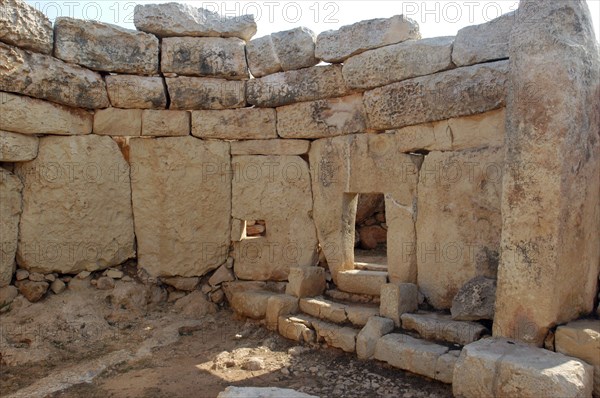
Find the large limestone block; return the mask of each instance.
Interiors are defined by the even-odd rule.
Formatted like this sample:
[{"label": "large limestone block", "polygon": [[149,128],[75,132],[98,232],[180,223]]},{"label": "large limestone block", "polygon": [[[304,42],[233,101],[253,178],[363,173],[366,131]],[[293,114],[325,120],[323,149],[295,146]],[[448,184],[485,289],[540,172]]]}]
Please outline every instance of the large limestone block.
[{"label": "large limestone block", "polygon": [[411,283],[388,283],[381,286],[380,295],[380,311],[381,316],[388,318],[394,322],[395,326],[400,327],[401,325],[401,316],[405,313],[418,311],[418,289],[416,285]]},{"label": "large limestone block", "polygon": [[411,125],[476,114],[496,109],[504,106],[507,89],[508,71],[508,61],[496,62],[455,69],[428,76],[419,77],[392,84],[365,92],[364,99],[365,108],[369,117],[369,127],[376,129],[400,128]]},{"label": "large limestone block", "polygon": [[0,167],[0,228],[2,232],[0,236],[0,288],[10,284],[15,268],[15,257],[17,246],[19,221],[22,210],[22,200],[21,193],[23,186],[20,179],[12,173]]},{"label": "large limestone block", "polygon": [[37,156],[39,139],[38,137],[34,136],[8,132],[4,131],[0,131],[0,162],[19,162],[32,160]]},{"label": "large limestone block", "polygon": [[8,93],[0,92],[0,130],[3,130],[25,134],[44,134],[67,135],[90,134],[92,130],[93,114],[82,109],[72,108],[28,97]]},{"label": "large limestone block", "polygon": [[164,109],[167,103],[166,94],[166,87],[164,81],[161,77],[150,77],[131,75],[110,75],[105,77],[108,94],[113,107],[122,108],[159,109]]},{"label": "large limestone block", "polygon": [[310,141],[306,140],[294,140],[273,139],[269,140],[255,140],[237,141],[231,143],[231,151],[232,155],[303,155],[308,153],[310,146]]},{"label": "large limestone block", "polygon": [[249,77],[248,69],[245,52],[245,42],[237,38],[220,38],[210,37],[206,38],[186,37],[166,38],[162,40],[161,51],[161,72],[166,73],[176,73],[180,75],[215,77],[230,79],[244,79]]},{"label": "large limestone block", "polygon": [[56,18],[54,29],[55,35],[55,42],[54,55],[65,61],[82,65],[91,69],[100,71],[139,74],[158,74],[159,56],[159,42],[155,36],[145,33],[126,29],[118,26],[90,20],[83,20],[64,17]]},{"label": "large limestone block", "polygon": [[248,63],[251,71],[254,77],[260,77],[277,72],[300,69],[313,66],[320,62],[315,56],[315,41],[316,37],[313,31],[303,27],[299,27],[294,29],[275,33],[252,41],[248,43],[247,50]]},{"label": "large limestone block", "polygon": [[453,68],[452,61],[452,50],[454,37],[439,37],[420,40],[413,40],[368,51],[347,59],[344,63],[342,72],[346,83],[352,89],[369,89],[408,79],[431,74]]},{"label": "large limestone block", "polygon": [[20,223],[17,259],[20,267],[37,272],[47,273],[56,272],[73,274],[84,270],[93,271],[117,265],[136,255],[131,204],[130,167],[123,157],[116,143],[109,137],[87,135],[83,136],[62,137],[50,136],[40,138],[38,157],[31,162],[19,163],[15,166],[15,172],[24,181],[23,198],[23,212]]},{"label": "large limestone block", "polygon": [[103,135],[126,136],[137,136],[141,135],[142,125],[142,109],[130,109],[108,108],[106,109],[97,110],[94,115],[94,119],[93,130],[94,134]]},{"label": "large limestone block", "polygon": [[328,345],[341,349],[346,352],[355,352],[356,340],[359,331],[350,327],[343,327],[323,321],[316,320],[311,323],[316,332],[319,341],[325,341]]},{"label": "large limestone block", "polygon": [[0,90],[19,93],[38,98],[48,100],[69,106],[94,109],[107,107],[109,103],[105,85],[103,79],[99,74],[78,66],[65,63],[50,56],[34,53],[0,43]]},{"label": "large limestone block", "polygon": [[260,107],[277,107],[297,102],[313,101],[320,99],[343,96],[349,93],[343,79],[341,65],[322,65],[293,71],[281,72],[248,81],[246,96],[248,103]]},{"label": "large limestone block", "polygon": [[276,117],[276,111],[273,109],[247,108],[246,109],[226,110],[204,110],[192,112],[192,134],[200,138],[223,139],[231,140],[252,139],[272,139],[277,138]]},{"label": "large limestone block", "polygon": [[286,287],[286,294],[301,298],[302,297],[312,297],[320,295],[325,291],[327,284],[326,282],[325,269],[317,266],[306,266],[304,267],[291,267],[288,276],[289,281]]},{"label": "large limestone block", "polygon": [[499,17],[484,24],[468,26],[458,31],[452,52],[452,60],[456,66],[463,66],[509,58],[509,45],[510,35],[515,21],[517,17],[516,12],[510,12]]},{"label": "large limestone block", "polygon": [[489,334],[486,328],[480,324],[475,322],[455,321],[451,319],[449,315],[434,313],[406,313],[401,316],[402,328],[408,330],[416,331],[422,338],[429,340],[442,341],[463,345],[471,343],[479,339],[485,334]]},{"label": "large limestone block", "polygon": [[311,182],[308,164],[300,156],[235,156],[232,161],[233,173],[233,200],[232,217],[242,220],[264,220],[266,229],[265,235],[234,242],[234,269],[238,278],[249,280],[287,280],[290,266],[311,266],[317,263],[317,237],[312,215],[312,201]]},{"label": "large limestone block", "polygon": [[267,312],[268,302],[273,293],[271,292],[260,290],[251,291],[234,292],[230,304],[233,310],[238,314],[242,316],[254,319],[265,319]]},{"label": "large limestone block", "polygon": [[334,63],[341,62],[353,55],[358,54],[367,50],[401,42],[412,39],[420,39],[419,27],[416,21],[414,21],[401,15],[397,15],[390,18],[366,20],[350,25],[343,26],[338,30],[331,30],[323,32],[317,37],[316,48],[316,57],[324,61]]},{"label": "large limestone block", "polygon": [[510,94],[507,102],[506,153],[502,198],[503,223],[494,326],[494,335],[514,338],[541,345],[550,328],[592,311],[597,288],[600,259],[600,209],[598,198],[600,187],[600,143],[598,136],[600,125],[600,65],[598,45],[595,39],[589,11],[585,2],[543,2],[526,0],[521,2],[522,12],[518,12],[510,47]]},{"label": "large limestone block", "polygon": [[142,136],[185,136],[190,134],[190,113],[186,111],[170,110],[144,110],[142,113],[142,119],[141,128]]},{"label": "large limestone block", "polygon": [[208,9],[196,8],[186,4],[172,2],[165,4],[158,4],[136,5],[134,12],[134,24],[138,30],[154,34],[160,37],[190,36],[195,37],[238,37],[247,41],[256,34],[257,28],[253,15],[244,15],[233,17],[222,16],[215,12]]},{"label": "large limestone block", "polygon": [[154,276],[201,276],[223,264],[227,260],[230,235],[231,201],[231,182],[229,144],[224,142],[204,141],[189,136],[148,139],[140,138],[130,139],[130,157],[134,170],[132,181],[132,192],[139,266]]},{"label": "large limestone block", "polygon": [[377,341],[383,336],[393,331],[394,327],[394,322],[390,319],[377,316],[372,316],[358,334],[356,342],[356,347],[357,357],[360,359],[371,359],[374,354]]},{"label": "large limestone block", "polygon": [[340,135],[365,132],[367,119],[362,101],[362,93],[349,96],[331,99],[326,99],[289,105],[277,108],[277,130],[280,137],[285,138],[322,138]]},{"label": "large limestone block", "polygon": [[280,317],[295,313],[298,309],[298,298],[285,294],[275,294],[268,297],[265,320],[267,328],[270,330],[278,330],[278,322]]},{"label": "large limestone block", "polygon": [[36,52],[47,54],[51,54],[53,49],[53,33],[51,21],[40,11],[36,9],[22,0],[3,0],[0,6],[0,41]]},{"label": "large limestone block", "polygon": [[510,397],[517,396],[525,398],[552,397],[590,397],[592,390],[592,367],[580,360],[546,350],[500,338],[487,338],[465,346],[455,366],[453,380],[453,393],[456,397],[467,398],[492,397]]},{"label": "large limestone block", "polygon": [[245,97],[246,81],[233,81],[213,78],[191,77],[182,76],[175,78],[166,78],[166,82],[171,100],[170,109],[177,109],[186,110],[198,109],[217,110],[233,108],[241,108],[245,106],[246,102]]},{"label": "large limestone block", "polygon": [[431,305],[438,309],[451,309],[453,299],[463,285],[476,276],[484,276],[495,278],[497,267],[502,226],[502,219],[500,209],[504,152],[501,148],[485,148],[481,149],[451,152],[431,152],[426,156],[420,171],[418,191],[418,215],[416,223],[416,246],[419,288]]}]

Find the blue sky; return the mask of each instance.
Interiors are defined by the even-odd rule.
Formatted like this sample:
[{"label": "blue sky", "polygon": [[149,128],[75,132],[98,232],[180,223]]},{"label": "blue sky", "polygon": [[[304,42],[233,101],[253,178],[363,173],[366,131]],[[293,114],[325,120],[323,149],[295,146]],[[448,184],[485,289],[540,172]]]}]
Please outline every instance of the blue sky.
[{"label": "blue sky", "polygon": [[[453,35],[462,27],[485,22],[503,13],[509,12],[517,8],[518,0],[474,1],[466,0],[367,1],[353,1],[349,0],[335,1],[298,0],[294,1],[198,1],[180,1],[180,2],[214,10],[227,15],[254,14],[258,25],[257,37],[299,26],[308,27],[317,33],[367,19],[388,17],[398,14],[404,14],[418,21],[424,38],[429,37]],[[84,19],[92,19],[115,24],[133,29],[133,10],[136,4],[145,3],[163,3],[169,1],[135,1],[119,0],[73,1],[27,0],[28,3],[41,10],[52,20],[58,16],[69,16]],[[600,0],[587,0],[592,15],[597,39],[600,41]]]}]

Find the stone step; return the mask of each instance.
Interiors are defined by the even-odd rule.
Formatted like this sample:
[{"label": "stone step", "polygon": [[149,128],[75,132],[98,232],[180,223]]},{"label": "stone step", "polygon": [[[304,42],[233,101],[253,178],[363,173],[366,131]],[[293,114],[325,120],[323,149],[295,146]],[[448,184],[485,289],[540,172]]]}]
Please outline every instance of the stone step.
[{"label": "stone step", "polygon": [[351,327],[338,325],[303,314],[298,314],[291,316],[281,316],[279,320],[279,332],[282,336],[296,341],[308,343],[319,343],[324,342],[330,346],[341,349],[346,352],[355,352],[356,348],[356,340],[360,330]]},{"label": "stone step", "polygon": [[480,339],[484,336],[489,334],[488,329],[479,323],[466,321],[458,321],[452,320],[450,315],[434,313],[429,313],[421,312],[419,313],[406,313],[401,315],[401,325],[403,329],[417,332],[421,338],[428,340],[443,341],[449,343],[463,345],[469,344]]},{"label": "stone step", "polygon": [[387,283],[389,273],[380,271],[358,270],[346,270],[338,273],[337,278],[337,286],[340,290],[351,293],[365,294],[379,296],[380,292],[381,286]]},{"label": "stone step", "polygon": [[317,318],[339,324],[344,324],[349,322],[356,326],[364,326],[370,317],[379,315],[379,307],[375,305],[362,305],[351,303],[343,303],[337,302],[320,297],[314,298],[304,298],[300,299],[299,306],[300,311]]},{"label": "stone step", "polygon": [[363,294],[358,294],[345,292],[337,289],[330,289],[326,290],[324,295],[334,300],[341,301],[356,303],[380,304],[380,297],[378,296]]},{"label": "stone step", "polygon": [[382,264],[369,262],[355,262],[354,265],[357,270],[377,271],[382,272],[386,272],[388,271],[388,267],[386,264]]},{"label": "stone step", "polygon": [[395,333],[382,336],[377,342],[374,354],[374,358],[387,363],[394,367],[446,383],[452,383],[454,368],[460,354],[459,350],[450,351],[448,347],[402,334]]}]

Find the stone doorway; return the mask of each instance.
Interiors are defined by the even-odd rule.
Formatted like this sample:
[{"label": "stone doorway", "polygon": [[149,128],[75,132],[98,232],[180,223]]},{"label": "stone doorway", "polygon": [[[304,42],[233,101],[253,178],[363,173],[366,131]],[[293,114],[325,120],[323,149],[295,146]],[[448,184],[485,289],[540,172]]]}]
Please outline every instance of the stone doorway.
[{"label": "stone doorway", "polygon": [[387,271],[387,236],[388,234],[386,221],[385,202],[385,195],[382,193],[362,193],[358,195],[357,208],[355,222],[354,262],[356,268],[381,271]]}]

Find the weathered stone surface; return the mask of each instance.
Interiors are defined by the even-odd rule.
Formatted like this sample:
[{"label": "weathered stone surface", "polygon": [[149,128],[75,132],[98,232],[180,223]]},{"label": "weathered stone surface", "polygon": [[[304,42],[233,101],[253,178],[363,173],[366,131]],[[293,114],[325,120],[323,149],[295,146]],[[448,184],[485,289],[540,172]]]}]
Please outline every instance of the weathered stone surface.
[{"label": "weathered stone surface", "polygon": [[68,64],[50,56],[34,53],[0,43],[0,91],[13,92],[51,101],[69,106],[85,108],[103,108],[109,105],[105,84],[101,76],[94,72],[78,66]]},{"label": "weathered stone surface", "polygon": [[338,31],[331,30],[323,32],[318,35],[316,45],[316,57],[324,61],[333,63],[343,61],[352,56],[368,50],[413,39],[420,39],[419,25],[414,21],[401,15],[397,15],[390,18],[384,19],[375,19],[362,21],[354,24],[341,27]]},{"label": "weathered stone surface", "polygon": [[38,157],[30,162],[16,164],[15,173],[23,180],[23,209],[19,229],[19,245],[17,253],[17,260],[20,266],[31,271],[46,273],[56,272],[65,273],[75,273],[86,270],[91,271],[108,268],[122,263],[135,255],[135,246],[131,205],[130,170],[117,145],[110,137],[89,135],[85,136],[60,137],[50,136],[40,138]]},{"label": "weathered stone surface", "polygon": [[295,140],[274,139],[270,140],[255,140],[237,141],[231,143],[231,155],[303,155],[308,153],[310,146],[310,141],[306,140]]},{"label": "weathered stone surface", "polygon": [[110,290],[114,288],[115,286],[115,281],[111,278],[104,276],[99,278],[98,278],[96,282],[96,288],[99,290]]},{"label": "weathered stone surface", "polygon": [[66,290],[66,284],[60,279],[55,279],[50,285],[50,290],[55,294],[59,294]]},{"label": "weathered stone surface", "polygon": [[417,240],[418,286],[431,305],[438,309],[451,309],[453,299],[463,285],[473,278],[480,275],[495,278],[502,226],[500,203],[504,151],[500,148],[484,148],[484,149],[450,152],[432,152],[427,155],[420,171],[418,207],[419,211],[416,224]]},{"label": "weathered stone surface", "polygon": [[380,292],[382,286],[387,283],[387,273],[378,271],[352,270],[338,272],[337,286],[341,290],[352,293],[358,293],[379,296]]},{"label": "weathered stone surface", "polygon": [[0,287],[0,309],[12,303],[15,298],[17,297],[18,293],[17,287],[10,285],[4,287]]},{"label": "weathered stone surface", "polygon": [[227,282],[235,280],[235,278],[231,270],[224,264],[217,269],[209,279],[208,281],[211,286],[215,286],[219,285],[224,282]]},{"label": "weathered stone surface", "polygon": [[250,397],[257,398],[318,398],[318,397],[300,392],[290,389],[271,387],[237,387],[229,386],[216,397],[219,398],[246,398]]},{"label": "weathered stone surface", "polygon": [[511,32],[517,17],[516,12],[510,12],[499,17],[484,24],[468,26],[458,31],[452,53],[452,60],[456,66],[462,66],[508,58],[509,56],[509,41]]},{"label": "weathered stone surface", "polygon": [[497,62],[465,67],[395,83],[365,92],[364,97],[364,105],[370,121],[369,126],[374,129],[387,129],[404,127],[411,125],[476,114],[496,109],[504,106],[507,89],[508,71],[508,61]]},{"label": "weathered stone surface", "polygon": [[437,358],[436,364],[435,375],[435,379],[444,383],[452,384],[455,366],[461,352],[457,350],[453,350],[446,353]]},{"label": "weathered stone surface", "polygon": [[371,359],[374,355],[377,342],[381,337],[393,331],[394,327],[394,322],[390,319],[377,316],[372,316],[357,336],[356,345],[356,351],[358,359]]},{"label": "weathered stone surface", "polygon": [[47,54],[51,54],[53,49],[53,33],[51,21],[40,11],[29,5],[24,0],[4,0],[0,5],[0,41],[36,52]]},{"label": "weathered stone surface", "polygon": [[17,133],[13,133],[4,131],[0,131],[0,162],[19,162],[32,160],[37,156],[39,139],[35,136],[26,135]]},{"label": "weathered stone surface", "polygon": [[397,327],[401,326],[400,318],[402,314],[417,311],[418,307],[418,289],[416,285],[411,283],[401,283],[397,284],[393,283],[388,283],[381,286],[380,307],[380,315],[387,318],[391,319]]},{"label": "weathered stone surface", "polygon": [[414,314],[406,313],[401,316],[402,328],[415,331],[424,339],[433,340],[444,341],[463,345],[471,343],[479,339],[488,332],[486,328],[479,323],[462,321],[455,321],[446,315],[434,313],[416,313]]},{"label": "weathered stone surface", "polygon": [[468,321],[483,320],[481,319],[493,320],[496,294],[496,280],[482,276],[478,276],[465,283],[459,290],[453,299],[451,309],[452,319],[457,320]]},{"label": "weathered stone surface", "polygon": [[379,306],[368,306],[364,305],[348,304],[346,307],[346,311],[348,319],[353,325],[362,327],[365,326],[370,318],[375,316],[379,316]]},{"label": "weathered stone surface", "polygon": [[197,277],[182,277],[177,276],[171,277],[161,278],[162,282],[168,285],[173,287],[178,290],[185,291],[192,291],[196,289],[201,279]]},{"label": "weathered stone surface", "polygon": [[142,129],[142,109],[130,109],[108,108],[95,111],[94,116],[93,133],[100,135],[123,136],[137,136],[141,135]]},{"label": "weathered stone surface", "polygon": [[341,65],[323,65],[304,69],[277,73],[248,81],[246,93],[248,103],[260,107],[277,107],[297,102],[312,101],[320,99],[343,96],[349,93],[343,79]]},{"label": "weathered stone surface", "polygon": [[303,27],[299,27],[294,29],[275,33],[252,41],[247,46],[247,54],[249,67],[254,77],[260,77],[277,72],[293,70],[305,68],[313,66],[320,62],[315,56],[315,34],[310,29]]},{"label": "weathered stone surface", "polygon": [[235,260],[234,269],[238,278],[249,280],[287,280],[290,266],[313,266],[317,261],[317,239],[315,227],[311,217],[312,203],[310,176],[307,162],[296,156],[234,156],[233,161],[233,199],[232,217],[242,220],[263,220],[267,223],[265,236],[254,237],[233,243]]},{"label": "weathered stone surface", "polygon": [[286,288],[286,294],[301,298],[302,297],[312,297],[320,295],[324,292],[326,286],[325,269],[317,266],[305,266],[301,267],[290,267],[288,278],[289,281]]},{"label": "weathered stone surface", "polygon": [[190,113],[186,111],[168,110],[144,110],[142,113],[141,128],[141,136],[186,136],[190,134]]},{"label": "weathered stone surface", "polygon": [[331,137],[340,135],[365,132],[367,120],[362,101],[362,94],[357,94],[346,97],[320,100],[289,105],[277,108],[277,130],[280,137],[285,138],[318,138]]},{"label": "weathered stone surface", "polygon": [[358,89],[369,89],[408,79],[431,74],[453,68],[452,61],[452,50],[454,37],[438,37],[415,41],[413,40],[368,51],[345,60],[342,71],[344,79],[348,87]]},{"label": "weathered stone surface", "polygon": [[[136,234],[138,246],[138,265],[154,276],[200,276],[224,263],[227,259],[230,235],[231,201],[229,143],[201,141],[193,137],[169,137],[150,139],[139,138],[130,140],[131,162],[136,171],[132,180],[132,192]],[[194,210],[190,212],[190,203],[194,203]]]},{"label": "weathered stone surface", "polygon": [[202,138],[209,138],[233,140],[248,139],[268,139],[277,138],[276,121],[277,117],[274,109],[246,108],[248,109],[230,110],[218,110],[214,111],[210,110],[196,111],[192,111],[192,135]]},{"label": "weathered stone surface", "polygon": [[47,282],[38,282],[27,280],[17,281],[15,284],[21,294],[29,301],[33,303],[41,300],[47,292],[49,285]]},{"label": "weathered stone surface", "polygon": [[488,338],[468,345],[464,347],[455,367],[453,381],[453,394],[457,397],[463,397],[468,398],[500,396],[506,397],[517,396],[527,398],[535,398],[544,396],[561,397],[590,397],[592,390],[592,367],[579,360],[560,354],[499,338]]},{"label": "weathered stone surface", "polygon": [[246,81],[232,81],[221,79],[209,78],[185,77],[166,78],[166,82],[171,100],[170,109],[210,109],[215,110],[244,107],[246,103],[245,97]]},{"label": "weathered stone surface", "polygon": [[278,332],[284,337],[294,341],[312,343],[315,341],[315,332],[311,329],[304,323],[302,319],[295,317],[281,316],[278,321]]},{"label": "weathered stone surface", "polygon": [[253,319],[263,319],[266,317],[268,300],[274,293],[260,290],[255,290],[253,291],[237,292],[233,293],[233,297],[230,301],[231,308],[238,314]]},{"label": "weathered stone surface", "polygon": [[15,268],[15,255],[17,248],[17,243],[19,227],[19,221],[22,210],[22,198],[21,194],[23,185],[18,177],[3,168],[0,168],[0,216],[1,214],[0,228],[2,232],[0,236],[0,288],[10,284]]},{"label": "weathered stone surface", "polygon": [[386,362],[394,367],[434,379],[436,375],[436,365],[439,358],[443,355],[448,352],[448,348],[431,342],[418,339],[402,334],[387,334],[380,338],[377,343],[373,357],[378,360]]},{"label": "weathered stone surface", "polygon": [[588,6],[583,2],[543,2],[523,0],[519,8],[527,12],[518,12],[510,46],[510,94],[507,104],[507,147],[502,197],[502,212],[503,218],[500,261],[494,325],[494,334],[541,345],[550,327],[576,318],[592,311],[598,282],[597,278],[600,261],[598,193],[600,189],[600,142],[597,137],[600,126],[600,61]]},{"label": "weathered stone surface", "polygon": [[90,113],[81,109],[71,108],[41,100],[31,98],[8,93],[0,92],[0,130],[4,130],[14,132],[26,134],[47,134],[66,135],[87,134],[91,133],[92,129],[93,115]]},{"label": "weathered stone surface", "polygon": [[207,315],[216,313],[217,309],[216,305],[208,301],[202,292],[197,290],[176,301],[173,307],[174,310],[189,318],[197,319]]},{"label": "weathered stone surface", "polygon": [[166,38],[162,40],[161,55],[161,72],[166,73],[176,73],[180,75],[194,76],[215,77],[229,79],[245,79],[249,77],[248,69],[245,52],[245,42],[239,38],[197,37],[179,37],[175,38]]},{"label": "weathered stone surface", "polygon": [[158,73],[159,57],[159,43],[156,37],[146,33],[125,29],[118,26],[90,20],[83,20],[64,17],[56,18],[54,26],[55,40],[54,55],[58,58],[68,62],[75,63],[99,71],[139,74],[153,74]]},{"label": "weathered stone surface", "polygon": [[189,36],[194,37],[238,37],[247,41],[256,33],[257,27],[253,15],[244,15],[233,17],[222,16],[208,9],[196,8],[189,5],[174,2],[165,4],[158,4],[136,5],[134,12],[134,24],[138,30],[154,34],[160,37]]},{"label": "weathered stone surface", "polygon": [[159,77],[151,77],[131,75],[108,75],[105,78],[109,99],[113,107],[122,108],[157,109],[164,109],[167,103],[165,86],[163,78]]},{"label": "weathered stone surface", "polygon": [[284,295],[274,295],[270,296],[267,303],[266,316],[266,325],[269,330],[278,330],[278,321],[280,317],[295,313],[298,309],[298,299],[295,297],[286,294]]},{"label": "weathered stone surface", "polygon": [[356,343],[356,339],[359,331],[350,327],[343,327],[322,321],[315,320],[311,323],[316,332],[318,340],[325,341],[330,346],[339,348],[346,352],[355,352]]},{"label": "weathered stone surface", "polygon": [[322,299],[323,298],[302,298],[299,303],[299,307],[302,312],[320,319],[326,320],[335,323],[344,323],[347,321],[346,306],[342,304]]}]

